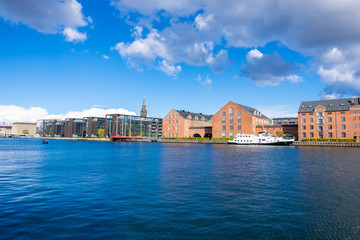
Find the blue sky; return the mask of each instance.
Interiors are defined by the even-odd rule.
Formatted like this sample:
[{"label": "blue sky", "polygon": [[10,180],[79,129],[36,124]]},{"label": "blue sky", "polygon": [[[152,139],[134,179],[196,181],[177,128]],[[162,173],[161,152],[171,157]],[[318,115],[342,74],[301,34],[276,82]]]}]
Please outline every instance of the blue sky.
[{"label": "blue sky", "polygon": [[279,0],[267,0],[245,1],[229,0],[224,3],[214,0],[180,0],[176,1],[156,0],[108,0],[104,1],[56,0],[0,0],[0,79],[2,90],[0,97],[0,122],[33,121],[39,118],[77,116],[86,114],[97,115],[112,112],[139,114],[143,96],[145,96],[149,116],[162,117],[173,108],[209,114],[214,114],[230,100],[256,108],[271,117],[295,116],[300,101],[358,96],[360,92],[360,20],[360,2],[353,0],[344,1],[336,0],[302,1],[298,3]]}]

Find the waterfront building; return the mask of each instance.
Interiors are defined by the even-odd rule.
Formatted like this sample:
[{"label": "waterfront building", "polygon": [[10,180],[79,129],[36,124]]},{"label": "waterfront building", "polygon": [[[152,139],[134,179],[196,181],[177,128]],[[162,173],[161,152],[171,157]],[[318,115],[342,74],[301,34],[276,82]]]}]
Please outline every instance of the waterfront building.
[{"label": "waterfront building", "polygon": [[193,113],[188,111],[182,110],[176,110],[172,109],[163,119],[163,137],[177,137],[184,138],[203,137],[207,137],[212,138],[212,125],[211,121],[212,115],[205,115],[201,113]]},{"label": "waterfront building", "polygon": [[101,137],[105,137],[105,118],[97,117],[84,117],[83,120],[85,135],[84,137],[93,138]]},{"label": "waterfront building", "polygon": [[76,138],[86,137],[86,132],[84,124],[84,119],[82,118],[66,118],[65,121],[65,137]]},{"label": "waterfront building", "polygon": [[17,122],[16,122],[12,124],[12,128],[11,133],[13,135],[21,135],[34,136],[36,133],[36,123]]},{"label": "waterfront building", "polygon": [[212,133],[214,138],[233,138],[237,133],[246,134],[256,134],[256,125],[269,125],[270,119],[260,112],[259,110],[230,101],[217,112],[212,118]]},{"label": "waterfront building", "polygon": [[42,136],[45,137],[64,137],[65,135],[65,122],[64,120],[54,119],[44,119],[42,125]]},{"label": "waterfront building", "polygon": [[352,139],[359,140],[360,132],[360,98],[349,98],[347,99],[324,100],[316,101],[307,101],[301,102],[298,112],[299,124],[299,139],[315,139],[319,138],[338,139]]},{"label": "waterfront building", "polygon": [[146,117],[129,115],[117,114],[107,114],[105,117],[105,136],[108,137],[131,138],[133,137],[156,138],[160,138],[162,135],[162,119],[160,118]]},{"label": "waterfront building", "polygon": [[12,131],[12,127],[10,126],[0,126],[0,133],[1,137],[8,137],[6,136],[11,135]]}]

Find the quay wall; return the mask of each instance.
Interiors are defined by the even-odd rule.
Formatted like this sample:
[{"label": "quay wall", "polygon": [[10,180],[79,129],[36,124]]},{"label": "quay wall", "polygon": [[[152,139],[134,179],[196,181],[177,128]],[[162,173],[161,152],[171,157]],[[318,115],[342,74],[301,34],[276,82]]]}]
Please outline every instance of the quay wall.
[{"label": "quay wall", "polygon": [[340,147],[360,147],[360,142],[328,142],[304,141],[296,141],[291,145],[296,146],[323,146]]}]

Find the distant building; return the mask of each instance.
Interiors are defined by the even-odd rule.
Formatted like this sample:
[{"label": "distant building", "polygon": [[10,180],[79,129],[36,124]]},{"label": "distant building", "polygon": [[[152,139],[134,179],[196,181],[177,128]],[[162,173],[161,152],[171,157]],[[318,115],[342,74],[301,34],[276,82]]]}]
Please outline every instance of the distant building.
[{"label": "distant building", "polygon": [[74,138],[81,138],[86,136],[86,130],[84,124],[84,119],[82,118],[69,118],[65,119],[65,137]]},{"label": "distant building", "polygon": [[162,119],[158,118],[127,115],[119,114],[107,114],[105,117],[105,137],[118,137],[129,138],[134,137],[155,138],[160,138],[162,135]]},{"label": "distant building", "polygon": [[212,137],[212,125],[211,121],[212,115],[205,115],[201,113],[193,113],[188,111],[182,110],[176,110],[172,109],[163,119],[163,137],[178,137],[182,138],[205,137]]},{"label": "distant building", "polygon": [[354,139],[359,140],[360,132],[360,105],[359,98],[349,98],[347,99],[326,100],[314,101],[307,101],[301,102],[298,112],[299,124],[299,139],[327,138],[332,139]]},{"label": "distant building", "polygon": [[12,127],[10,126],[0,126],[0,135],[3,137],[7,137],[5,136],[11,135],[12,131]]},{"label": "distant building", "polygon": [[34,136],[36,133],[36,123],[17,122],[16,122],[12,124],[12,135],[25,135]]},{"label": "distant building", "polygon": [[147,112],[145,102],[145,98],[144,96],[142,108],[140,114],[141,117],[147,117]]},{"label": "distant building", "polygon": [[259,110],[230,101],[217,112],[212,118],[212,132],[214,138],[233,138],[237,133],[246,134],[256,134],[256,126],[261,125],[269,125],[270,119],[260,112]]},{"label": "distant building", "polygon": [[285,117],[281,118],[272,118],[273,124],[274,125],[293,125],[291,124],[297,125],[298,123],[298,118],[296,117]]}]

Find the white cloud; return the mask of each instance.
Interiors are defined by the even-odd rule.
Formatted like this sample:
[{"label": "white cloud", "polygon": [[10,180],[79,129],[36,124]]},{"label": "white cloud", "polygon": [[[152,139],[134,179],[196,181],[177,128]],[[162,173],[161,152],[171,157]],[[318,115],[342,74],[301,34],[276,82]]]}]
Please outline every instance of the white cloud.
[{"label": "white cloud", "polygon": [[[86,40],[86,34],[78,32],[77,28],[86,26],[93,21],[90,17],[84,17],[82,10],[82,5],[76,0],[38,0],[34,1],[24,0],[2,0],[0,3],[0,17],[11,22],[24,24],[42,33],[51,34],[63,33],[66,37],[67,41],[76,41],[81,42]],[[72,30],[65,30],[70,29]]]},{"label": "white cloud", "polygon": [[259,50],[255,49],[250,51],[249,51],[247,55],[246,56],[247,60],[250,61],[255,58],[257,58],[258,59],[263,57],[263,55]]},{"label": "white cloud", "polygon": [[[320,0],[316,1],[310,0],[297,1],[277,0],[261,0],[247,1],[229,0],[225,2],[214,0],[181,0],[177,1],[155,0],[144,1],[140,0],[112,0],[112,5],[124,13],[135,12],[142,14],[141,19],[146,18],[150,20],[162,21],[160,15],[164,13],[167,17],[162,20],[169,26],[162,29],[158,29],[157,33],[162,39],[161,44],[166,47],[167,58],[161,58],[162,53],[152,52],[152,56],[155,56],[172,64],[183,62],[190,65],[201,66],[207,65],[214,69],[213,60],[217,54],[230,48],[255,48],[247,57],[255,59],[263,57],[256,48],[262,47],[270,42],[277,41],[304,56],[311,57],[320,67],[318,73],[326,84],[331,80],[340,85],[346,80],[355,84],[360,85],[357,63],[360,59],[360,54],[349,53],[359,44],[360,34],[360,0]],[[270,85],[277,85],[286,79],[295,82],[299,82],[301,78],[293,77],[294,71],[274,79],[269,81]],[[348,84],[347,90],[340,88],[341,93],[347,92],[360,93],[360,89],[356,87],[351,90]],[[202,51],[201,44],[213,42],[213,48]],[[222,54],[222,60],[226,60],[222,67],[230,65],[227,54]],[[334,84],[326,86],[335,91]],[[316,69],[313,65],[308,69]],[[213,53],[214,49],[217,49],[217,53]],[[191,22],[194,15],[195,21]],[[137,62],[141,62],[139,57]],[[129,53],[126,57],[130,57]]]},{"label": "white cloud", "polygon": [[182,68],[181,67],[180,65],[174,66],[176,65],[170,65],[164,60],[162,60],[158,65],[159,70],[160,70],[165,73],[169,76],[175,77],[180,73]]},{"label": "white cloud", "polygon": [[14,122],[33,122],[37,121],[41,119],[57,119],[74,118],[91,117],[89,116],[100,117],[105,117],[106,114],[118,113],[120,114],[135,115],[135,112],[132,112],[125,109],[120,108],[116,109],[107,109],[95,108],[95,107],[81,111],[73,111],[63,114],[49,114],[47,110],[43,108],[39,107],[35,107],[25,108],[19,106],[11,105],[0,105],[0,123],[10,124]]},{"label": "white cloud", "polygon": [[102,57],[106,60],[108,60],[112,58],[106,55],[102,55]]},{"label": "white cloud", "polygon": [[84,42],[87,38],[87,37],[86,33],[81,33],[74,29],[70,28],[65,28],[63,31],[63,35],[67,38],[64,40],[71,42]]},{"label": "white cloud", "polygon": [[205,79],[202,78],[200,74],[198,74],[197,78],[196,76],[196,81],[200,82],[202,85],[205,85],[210,87],[213,81],[211,81],[213,80],[209,78],[209,74],[208,73]]},{"label": "white cloud", "polygon": [[195,25],[198,30],[208,30],[210,28],[210,24],[213,20],[213,15],[209,15],[205,17],[202,15],[200,14],[196,16],[195,21]]},{"label": "white cloud", "polygon": [[339,94],[335,93],[331,93],[329,94],[325,94],[321,96],[321,99],[328,100],[338,99],[342,96]]},{"label": "white cloud", "polygon": [[142,36],[143,28],[140,26],[136,26],[132,29],[132,33],[131,36],[132,36],[137,39],[137,38],[141,38]]}]

